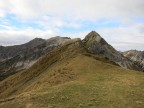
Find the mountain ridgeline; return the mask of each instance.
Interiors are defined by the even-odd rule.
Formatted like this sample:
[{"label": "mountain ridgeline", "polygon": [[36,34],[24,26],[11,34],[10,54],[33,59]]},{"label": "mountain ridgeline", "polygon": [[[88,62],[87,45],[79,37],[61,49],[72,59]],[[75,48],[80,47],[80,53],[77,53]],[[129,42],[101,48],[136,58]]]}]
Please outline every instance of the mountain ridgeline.
[{"label": "mountain ridgeline", "polygon": [[[33,40],[27,43],[20,45],[11,46],[3,47],[5,46],[0,46],[0,80],[2,80],[13,74],[14,74],[22,70],[28,69],[30,67],[40,59],[43,55],[47,54],[55,49],[64,45],[70,42],[76,42],[74,41],[78,39],[71,39],[67,37],[62,37],[56,36],[58,37],[49,38],[51,39],[45,40],[40,38],[36,38]],[[144,71],[143,63],[135,62],[131,58],[123,56],[123,54],[116,50],[103,39],[99,34],[94,31],[92,31],[86,36],[84,40],[81,40],[79,39],[82,43],[87,52],[94,55],[98,55],[102,57],[106,58],[122,67],[126,68],[140,71]]]},{"label": "mountain ridgeline", "polygon": [[92,31],[82,40],[78,38],[74,39],[71,39],[67,37],[54,37],[47,40],[37,38],[29,42],[22,45],[10,46],[6,47],[0,46],[0,51],[0,108],[97,108],[143,108],[144,104],[144,73],[139,71],[143,71],[143,59],[141,53],[138,57],[136,52],[131,54],[130,52],[126,52],[122,53],[115,49],[102,38],[99,34],[94,31]]}]

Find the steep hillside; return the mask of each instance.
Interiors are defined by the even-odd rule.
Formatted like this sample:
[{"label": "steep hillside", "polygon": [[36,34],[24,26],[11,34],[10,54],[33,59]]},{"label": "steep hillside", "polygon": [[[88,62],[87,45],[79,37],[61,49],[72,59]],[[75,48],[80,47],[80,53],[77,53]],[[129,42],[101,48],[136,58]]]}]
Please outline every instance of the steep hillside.
[{"label": "steep hillside", "polygon": [[39,58],[48,53],[54,49],[60,46],[66,42],[66,41],[70,40],[70,38],[64,37],[54,37],[47,40],[42,39],[38,38],[36,38],[33,40],[25,44],[13,46],[3,47],[1,45],[0,50],[0,80],[2,80],[15,73],[20,71],[24,69],[26,69],[32,66]]},{"label": "steep hillside", "polygon": [[28,69],[15,74],[0,82],[0,108],[116,108],[143,108],[144,104],[144,73],[130,70],[122,68],[106,58],[95,54],[88,53],[83,43],[80,39],[74,39],[76,40],[71,40],[67,42],[61,47],[55,49],[46,55],[41,58],[38,62]]},{"label": "steep hillside", "polygon": [[130,50],[129,51],[123,52],[123,55],[131,60],[136,63],[140,64],[142,68],[143,72],[144,70],[144,51]]}]

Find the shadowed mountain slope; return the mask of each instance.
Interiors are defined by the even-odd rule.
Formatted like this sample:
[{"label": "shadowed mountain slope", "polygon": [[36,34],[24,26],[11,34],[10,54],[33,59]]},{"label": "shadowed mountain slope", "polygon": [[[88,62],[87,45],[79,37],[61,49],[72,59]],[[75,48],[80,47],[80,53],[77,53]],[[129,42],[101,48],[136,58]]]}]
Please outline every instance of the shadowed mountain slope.
[{"label": "shadowed mountain slope", "polygon": [[38,46],[44,43],[45,41],[45,40],[40,38],[36,38],[34,39],[29,42],[25,44],[12,46],[0,46],[0,61],[4,61],[5,60],[13,57],[21,52],[23,52],[23,51],[28,49],[29,48],[33,48]]},{"label": "shadowed mountain slope", "polygon": [[24,69],[27,69],[33,65],[39,58],[48,53],[54,49],[59,47],[60,46],[65,42],[69,40],[70,40],[70,38],[64,37],[60,37],[56,36],[58,37],[54,37],[47,40],[42,39],[38,38],[36,38],[33,40],[25,44],[20,45],[12,46],[5,47],[1,46],[0,51],[0,60],[1,58],[0,65],[0,80],[2,80],[15,73],[20,71]]}]

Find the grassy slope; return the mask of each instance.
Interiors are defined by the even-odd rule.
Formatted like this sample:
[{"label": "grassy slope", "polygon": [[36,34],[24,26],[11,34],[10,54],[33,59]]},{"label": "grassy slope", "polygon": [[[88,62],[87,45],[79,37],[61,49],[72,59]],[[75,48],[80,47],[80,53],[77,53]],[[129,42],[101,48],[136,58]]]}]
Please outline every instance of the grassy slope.
[{"label": "grassy slope", "polygon": [[[68,48],[71,49],[71,54],[68,54],[69,57],[61,60],[58,55],[57,59],[58,61],[50,66],[49,68],[45,68],[45,65],[43,65],[41,61],[28,71],[17,74],[17,76],[12,76],[1,84],[2,85],[10,80],[14,84],[10,84],[10,89],[5,89],[0,96],[5,97],[10,93],[12,97],[0,101],[0,108],[82,108],[139,108],[143,108],[144,104],[144,73],[130,70],[123,69],[119,67],[93,58],[80,53],[74,53],[73,49],[70,47]],[[37,72],[38,65],[41,64],[41,68],[44,68],[42,72]],[[54,56],[47,56],[47,59],[54,60],[56,60],[51,58]],[[33,79],[28,72],[35,74]],[[59,53],[61,57],[67,53],[62,53],[64,54]],[[49,62],[42,60],[44,64]],[[39,73],[36,76],[36,72]],[[25,78],[29,76],[30,78]],[[22,84],[20,83],[25,82]],[[23,75],[23,77],[20,76]]]}]

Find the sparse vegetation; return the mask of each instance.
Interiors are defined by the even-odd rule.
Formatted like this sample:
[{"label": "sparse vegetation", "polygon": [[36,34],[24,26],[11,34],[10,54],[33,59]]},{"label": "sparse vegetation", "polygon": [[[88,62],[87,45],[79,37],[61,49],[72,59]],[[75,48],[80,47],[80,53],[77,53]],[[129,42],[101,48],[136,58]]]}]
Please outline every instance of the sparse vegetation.
[{"label": "sparse vegetation", "polygon": [[[117,66],[112,65],[92,58],[84,55],[79,55],[76,57],[68,60],[69,64],[68,63],[67,68],[65,68],[66,62],[60,63],[43,74],[37,79],[37,80],[41,83],[36,86],[34,81],[32,81],[30,85],[23,85],[27,88],[31,88],[29,92],[25,92],[21,93],[24,95],[17,95],[16,99],[2,104],[0,104],[0,106],[4,108],[8,108],[10,106],[9,105],[14,107],[17,103],[22,103],[18,105],[22,107],[23,108],[27,107],[22,104],[28,105],[32,105],[31,106],[30,108],[41,108],[39,107],[46,108],[81,108],[81,107],[86,108],[108,108],[112,107],[123,108],[129,107],[134,108],[143,108],[144,104],[144,97],[143,93],[144,87],[144,75],[142,72],[138,72],[130,70],[123,69]],[[61,73],[62,70],[66,70],[68,69],[72,69],[72,70],[75,74],[73,79],[67,79],[68,77],[62,75],[65,73]],[[52,83],[47,81],[63,81],[59,83]],[[70,72],[72,71],[65,71],[70,74],[74,74]],[[56,70],[58,71],[54,71],[53,72],[53,68]],[[57,70],[61,70],[60,72]],[[21,88],[20,91],[22,92]],[[23,101],[23,103],[20,102]],[[54,74],[51,73],[56,73]]]}]

